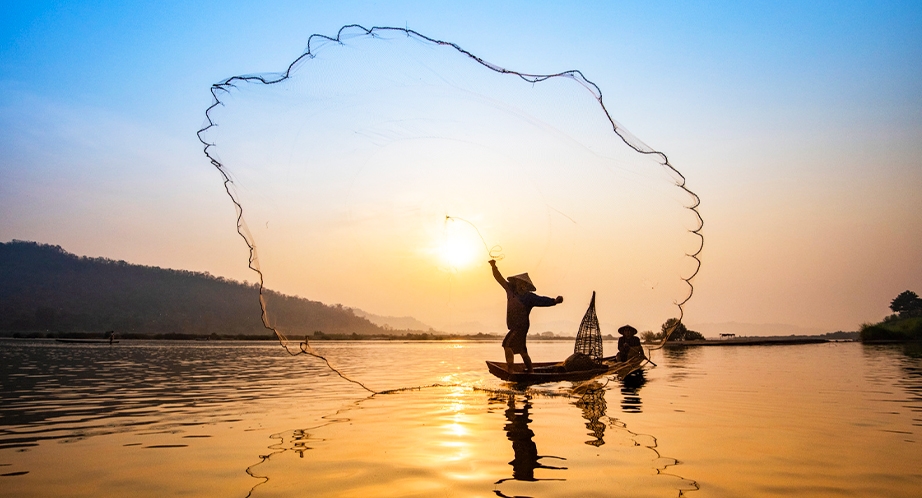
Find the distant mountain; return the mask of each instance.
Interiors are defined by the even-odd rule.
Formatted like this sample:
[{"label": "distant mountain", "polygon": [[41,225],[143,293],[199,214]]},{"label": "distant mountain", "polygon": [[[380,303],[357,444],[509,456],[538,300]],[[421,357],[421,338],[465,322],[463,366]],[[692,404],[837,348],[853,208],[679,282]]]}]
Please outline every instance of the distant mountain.
[{"label": "distant mountain", "polygon": [[[61,247],[14,240],[9,243],[0,243],[0,331],[99,332],[108,331],[153,334],[171,333],[192,334],[250,335],[271,334],[261,324],[257,287],[204,273],[136,265],[110,259],[79,257],[64,251]],[[263,291],[274,324],[293,338],[318,331],[334,334],[384,334],[386,330],[340,305],[333,306],[271,291]]]},{"label": "distant mountain", "polygon": [[716,338],[723,334],[734,334],[738,336],[756,336],[760,337],[797,335],[804,336],[822,335],[830,331],[819,328],[802,327],[789,324],[780,324],[776,323],[768,324],[741,323],[735,322],[724,322],[718,323],[686,324],[688,328],[697,331],[710,338]]},{"label": "distant mountain", "polygon": [[368,320],[372,323],[383,328],[401,332],[410,331],[431,331],[432,327],[410,316],[397,317],[389,316],[383,316],[372,314],[356,308],[349,308],[356,316],[364,318]]}]

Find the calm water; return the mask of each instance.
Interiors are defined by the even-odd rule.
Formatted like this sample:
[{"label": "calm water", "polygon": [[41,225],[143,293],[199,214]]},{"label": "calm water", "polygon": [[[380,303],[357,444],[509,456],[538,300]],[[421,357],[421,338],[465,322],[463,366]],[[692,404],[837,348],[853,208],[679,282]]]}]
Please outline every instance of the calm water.
[{"label": "calm water", "polygon": [[[482,360],[502,358],[498,343],[321,343],[320,348],[344,371],[378,390],[434,384],[450,385],[372,396],[331,374],[313,357],[291,357],[274,344],[131,342],[114,345],[76,345],[0,340],[0,496],[481,496],[841,496],[922,497],[922,353],[901,347],[865,346],[853,343],[791,346],[703,348],[656,352],[643,379],[625,385],[614,380],[587,397],[567,396],[571,383],[550,385],[516,393],[488,374]],[[536,362],[567,357],[572,344],[533,342],[529,348]]]}]

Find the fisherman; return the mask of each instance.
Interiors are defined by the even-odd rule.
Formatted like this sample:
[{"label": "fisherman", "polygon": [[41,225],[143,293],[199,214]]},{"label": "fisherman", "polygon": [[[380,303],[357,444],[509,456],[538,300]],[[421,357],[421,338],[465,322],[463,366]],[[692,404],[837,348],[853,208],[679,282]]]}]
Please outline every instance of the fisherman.
[{"label": "fisherman", "polygon": [[529,315],[532,308],[536,306],[543,307],[549,307],[563,302],[562,295],[555,298],[534,295],[536,288],[526,272],[505,279],[499,271],[496,265],[496,261],[491,259],[489,262],[492,268],[493,276],[506,292],[507,298],[507,311],[506,322],[509,330],[502,343],[504,349],[508,370],[512,373],[515,353],[521,355],[524,363],[526,372],[533,372],[532,363],[526,348],[526,336],[530,326]]},{"label": "fisherman", "polygon": [[623,362],[628,360],[638,355],[644,355],[640,339],[636,336],[637,332],[636,328],[629,325],[624,325],[617,330],[621,336],[618,341],[618,349],[617,360]]}]

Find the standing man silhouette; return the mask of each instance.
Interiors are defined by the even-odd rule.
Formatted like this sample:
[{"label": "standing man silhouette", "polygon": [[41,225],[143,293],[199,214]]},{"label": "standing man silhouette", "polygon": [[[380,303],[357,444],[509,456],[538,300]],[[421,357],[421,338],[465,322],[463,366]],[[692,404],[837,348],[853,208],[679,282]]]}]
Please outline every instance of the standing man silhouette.
[{"label": "standing man silhouette", "polygon": [[508,370],[512,373],[515,353],[521,355],[524,363],[526,372],[532,372],[532,363],[527,351],[526,338],[530,326],[529,315],[533,307],[550,307],[563,302],[562,295],[555,298],[534,295],[536,288],[526,272],[506,279],[502,276],[496,265],[496,261],[491,259],[489,262],[492,268],[493,276],[506,292],[507,300],[507,312],[506,319],[508,332],[502,343],[504,349]]}]

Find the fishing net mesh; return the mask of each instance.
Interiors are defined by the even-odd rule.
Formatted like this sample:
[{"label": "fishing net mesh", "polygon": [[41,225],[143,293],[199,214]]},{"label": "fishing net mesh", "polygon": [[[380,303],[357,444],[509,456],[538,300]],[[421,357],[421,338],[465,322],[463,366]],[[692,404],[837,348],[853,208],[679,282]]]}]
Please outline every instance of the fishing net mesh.
[{"label": "fishing net mesh", "polygon": [[[382,330],[362,318],[342,331],[315,317],[291,312],[291,294],[327,303],[344,303],[378,315],[416,318],[435,331],[467,334],[504,332],[504,298],[491,278],[486,259],[500,259],[496,247],[501,244],[505,274],[530,272],[541,294],[573,296],[594,288],[605,296],[603,316],[652,329],[669,317],[684,317],[684,306],[692,296],[703,240],[698,199],[664,154],[644,144],[610,116],[599,88],[576,69],[546,75],[515,71],[487,61],[453,43],[425,36],[407,28],[347,26],[333,36],[311,35],[306,50],[282,73],[233,76],[212,86],[213,101],[199,136],[209,161],[216,168],[236,212],[236,230],[248,248],[248,264],[258,277],[262,322],[291,354],[312,354],[334,368],[311,338],[315,332],[359,332],[359,325]],[[574,330],[575,322],[565,305],[534,312],[532,329]],[[601,358],[601,339],[587,339],[577,348]],[[592,305],[580,328],[599,325]],[[343,372],[337,373],[373,392]]]}]

